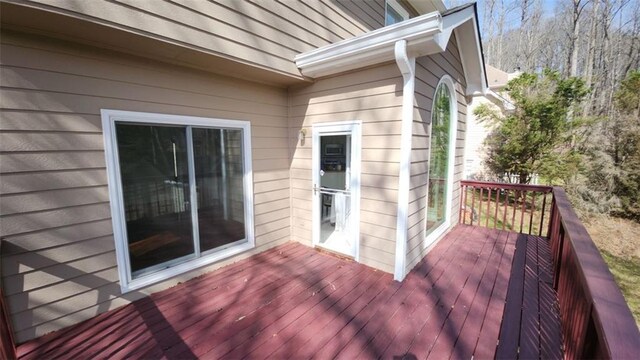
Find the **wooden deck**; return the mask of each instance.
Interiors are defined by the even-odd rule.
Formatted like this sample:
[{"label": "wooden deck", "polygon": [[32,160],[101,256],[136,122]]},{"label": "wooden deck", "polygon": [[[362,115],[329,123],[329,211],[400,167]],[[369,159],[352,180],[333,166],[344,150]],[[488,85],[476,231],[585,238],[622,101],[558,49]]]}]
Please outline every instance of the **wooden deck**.
[{"label": "wooden deck", "polygon": [[462,359],[562,357],[560,327],[555,293],[552,288],[549,246],[547,240],[538,237],[459,224],[423,259],[402,283],[394,282],[391,275],[293,243],[289,243],[73,326],[18,346],[20,359],[65,358],[79,359],[86,358],[318,358],[405,358]]}]

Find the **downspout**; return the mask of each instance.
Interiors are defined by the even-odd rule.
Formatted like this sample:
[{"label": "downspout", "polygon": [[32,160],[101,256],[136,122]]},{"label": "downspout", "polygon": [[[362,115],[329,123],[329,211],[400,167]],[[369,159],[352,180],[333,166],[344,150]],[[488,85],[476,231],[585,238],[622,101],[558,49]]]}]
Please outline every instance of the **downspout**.
[{"label": "downspout", "polygon": [[398,67],[403,77],[402,111],[401,130],[401,146],[399,175],[398,198],[396,233],[396,247],[395,260],[394,279],[398,281],[402,281],[406,274],[406,264],[408,236],[408,214],[409,200],[410,168],[412,144],[412,134],[414,107],[415,73],[415,57],[407,57],[407,40],[400,40],[395,43],[395,59]]}]

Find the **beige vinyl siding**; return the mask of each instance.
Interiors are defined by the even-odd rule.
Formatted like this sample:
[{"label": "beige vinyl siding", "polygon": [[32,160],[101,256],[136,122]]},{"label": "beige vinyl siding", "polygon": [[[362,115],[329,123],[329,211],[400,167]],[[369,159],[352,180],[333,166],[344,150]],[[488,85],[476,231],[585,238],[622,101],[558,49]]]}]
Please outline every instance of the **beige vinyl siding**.
[{"label": "beige vinyl siding", "polygon": [[[226,0],[207,1],[175,0],[140,1],[136,0],[90,1],[62,0],[26,0],[29,6],[75,17],[176,45],[215,55],[300,78],[300,74],[293,60],[295,55],[382,27],[384,23],[384,11],[379,11],[384,5],[384,0],[359,1],[339,1],[329,0],[300,2],[287,0],[277,1],[248,1]],[[90,34],[73,34],[77,40],[95,41]]]},{"label": "beige vinyl siding", "polygon": [[467,100],[464,95],[466,84],[457,44],[453,36],[444,53],[418,58],[416,62],[416,115],[414,119],[412,141],[412,156],[408,219],[408,238],[406,271],[411,270],[422,258],[428,249],[424,249],[427,181],[429,162],[430,127],[432,102],[436,87],[441,78],[445,75],[449,75],[454,80],[458,114],[457,119],[456,144],[454,167],[453,197],[451,213],[451,225],[455,226],[458,221],[460,185],[463,169],[464,144],[466,127]]},{"label": "beige vinyl siding", "polygon": [[[289,159],[288,96],[286,90],[211,74],[55,40],[3,31],[1,39],[0,66],[0,217],[3,241],[2,272],[6,298],[18,343],[91,317],[200,274],[290,240],[291,218],[289,180]],[[121,295],[117,273],[100,115],[102,108],[231,119],[250,120],[252,130],[256,248],[233,258],[171,279],[142,290]]]},{"label": "beige vinyl siding", "polygon": [[[312,125],[323,122],[362,121],[362,152],[360,241],[360,262],[387,272],[393,272],[396,234],[397,196],[401,124],[402,78],[394,62],[380,66],[320,80],[311,85],[290,90],[290,140],[292,152],[291,175],[292,233],[294,239],[308,245],[312,245]],[[298,132],[305,128],[307,135],[303,144],[298,140]]]}]

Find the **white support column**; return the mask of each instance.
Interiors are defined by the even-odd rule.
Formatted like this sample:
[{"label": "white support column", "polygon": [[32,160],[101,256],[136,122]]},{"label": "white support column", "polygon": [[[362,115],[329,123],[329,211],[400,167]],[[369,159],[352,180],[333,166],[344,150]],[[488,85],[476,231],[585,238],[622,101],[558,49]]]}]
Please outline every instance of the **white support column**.
[{"label": "white support column", "polygon": [[406,256],[408,237],[407,229],[409,198],[410,174],[410,168],[412,145],[412,131],[414,108],[415,72],[415,57],[409,57],[407,53],[407,44],[406,40],[400,40],[395,43],[395,60],[404,80],[403,88],[401,138],[400,169],[399,173],[398,202],[396,232],[396,246],[394,279],[398,281],[402,281],[406,274]]}]

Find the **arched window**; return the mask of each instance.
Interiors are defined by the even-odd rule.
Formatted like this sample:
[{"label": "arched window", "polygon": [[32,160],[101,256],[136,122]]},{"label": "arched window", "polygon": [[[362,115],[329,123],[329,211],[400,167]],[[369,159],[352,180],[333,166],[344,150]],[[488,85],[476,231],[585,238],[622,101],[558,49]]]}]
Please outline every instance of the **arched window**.
[{"label": "arched window", "polygon": [[425,234],[426,238],[426,245],[430,244],[450,226],[450,217],[453,180],[453,171],[455,152],[455,135],[457,119],[453,82],[450,77],[445,76],[439,83],[436,89],[432,108],[430,132],[429,163],[426,224]]}]

